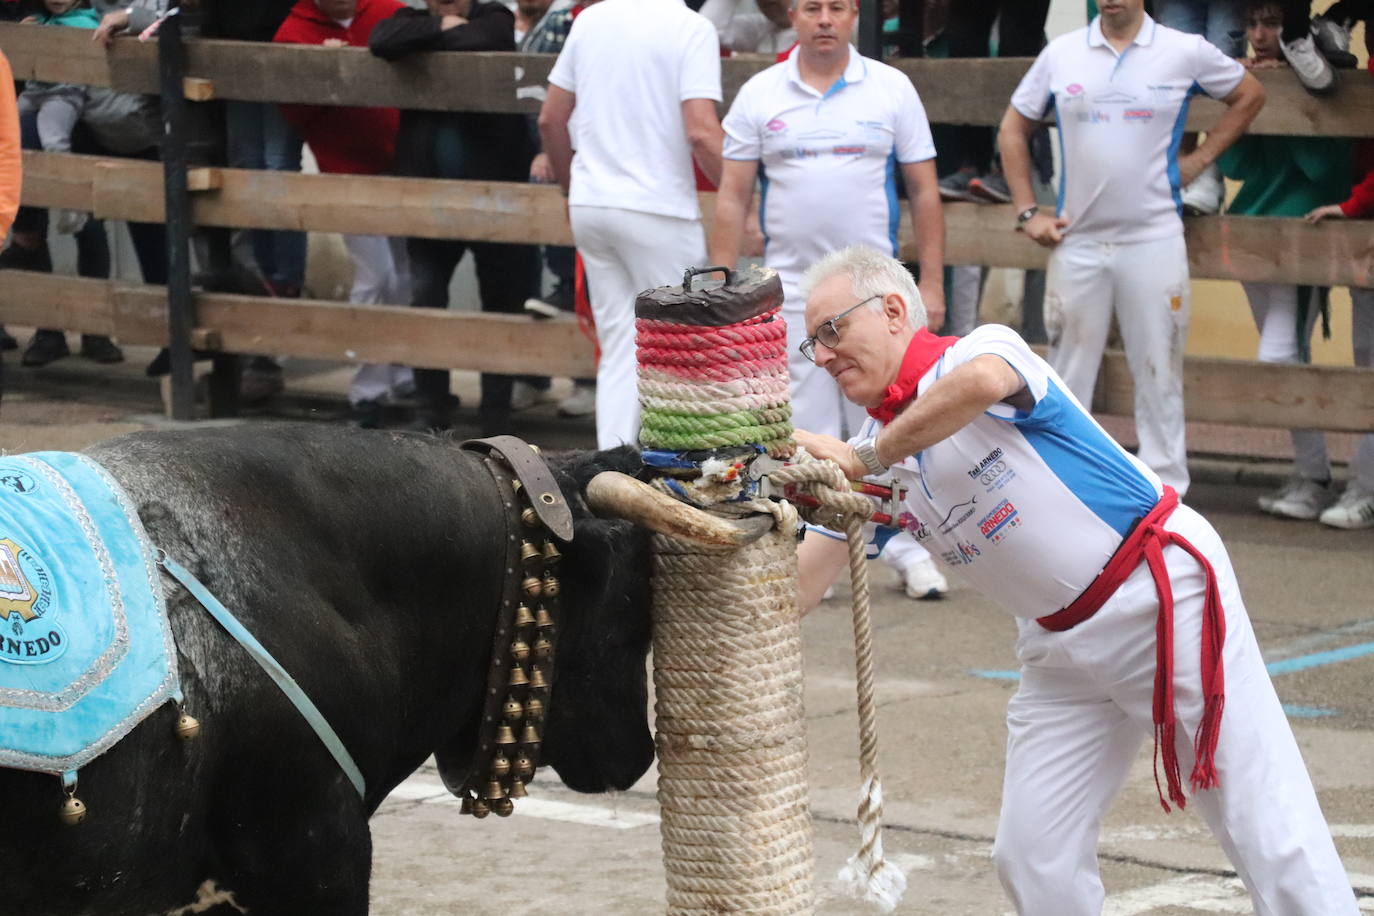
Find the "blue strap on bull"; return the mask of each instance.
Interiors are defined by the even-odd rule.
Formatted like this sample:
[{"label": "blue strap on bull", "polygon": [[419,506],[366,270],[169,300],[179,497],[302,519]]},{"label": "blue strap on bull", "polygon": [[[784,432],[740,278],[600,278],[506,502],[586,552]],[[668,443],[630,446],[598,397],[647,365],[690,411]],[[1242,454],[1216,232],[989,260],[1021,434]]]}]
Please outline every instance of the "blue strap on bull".
[{"label": "blue strap on bull", "polygon": [[272,679],[312,727],[359,794],[365,798],[365,785],[363,776],[341,740],[322,714],[291,676],[261,644],[197,578],[163,551],[159,550],[157,561],[191,593],[235,640],[242,645],[253,659]]},{"label": "blue strap on bull", "polygon": [[102,467],[82,455],[47,452],[0,457],[0,766],[62,775],[69,787],[75,780],[76,770],[111,747],[167,700],[181,700],[175,650],[166,617],[161,583],[147,536],[127,495]]}]

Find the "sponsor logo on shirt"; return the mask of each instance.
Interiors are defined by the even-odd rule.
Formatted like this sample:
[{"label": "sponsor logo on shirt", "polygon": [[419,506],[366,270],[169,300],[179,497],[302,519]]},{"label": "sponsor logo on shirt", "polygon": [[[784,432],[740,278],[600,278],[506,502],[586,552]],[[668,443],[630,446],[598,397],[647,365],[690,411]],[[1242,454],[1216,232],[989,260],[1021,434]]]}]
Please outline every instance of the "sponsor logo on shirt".
[{"label": "sponsor logo on shirt", "polygon": [[1181,91],[1183,87],[1177,87],[1173,85],[1165,84],[1159,85],[1151,85],[1147,87],[1156,102],[1161,103],[1169,101],[1172,96]]},{"label": "sponsor logo on shirt", "polygon": [[975,514],[977,497],[975,496],[968,501],[953,506],[939,528],[941,533],[948,533],[970,518]]},{"label": "sponsor logo on shirt", "polygon": [[1092,97],[1093,104],[1118,104],[1123,105],[1133,103],[1137,101],[1137,97],[1130,93],[1119,91],[1108,91]]},{"label": "sponsor logo on shirt", "polygon": [[995,544],[1001,542],[1014,529],[1020,527],[1022,522],[1017,509],[1009,500],[1003,499],[986,515],[979,521],[979,529],[984,538]]},{"label": "sponsor logo on shirt", "polygon": [[832,154],[836,156],[860,156],[864,154],[866,150],[865,145],[844,145],[842,146],[835,146],[832,150]]},{"label": "sponsor logo on shirt", "polygon": [[1066,86],[1064,91],[1070,96],[1080,96],[1084,91],[1084,87],[1080,84],[1074,83]]},{"label": "sponsor logo on shirt", "polygon": [[1002,488],[1016,478],[1016,472],[1010,468],[1005,460],[1000,460],[983,471],[978,478],[980,483],[984,485],[988,494]]},{"label": "sponsor logo on shirt", "polygon": [[989,452],[982,460],[971,469],[966,472],[971,479],[977,479],[983,471],[1003,457],[1003,450],[999,447]]},{"label": "sponsor logo on shirt", "polygon": [[928,526],[910,512],[900,512],[897,520],[899,528],[913,535],[919,541],[930,537],[930,531]]},{"label": "sponsor logo on shirt", "polygon": [[1123,113],[1123,119],[1127,121],[1134,121],[1143,122],[1152,120],[1155,113],[1153,108],[1136,108],[1132,109],[1126,109]]},{"label": "sponsor logo on shirt", "polygon": [[770,132],[779,132],[785,130],[787,126],[785,122],[778,118],[776,118],[769,121],[765,126]]},{"label": "sponsor logo on shirt", "polygon": [[961,540],[957,540],[954,549],[943,551],[941,557],[946,563],[953,566],[973,564],[981,554],[981,550],[973,543]]},{"label": "sponsor logo on shirt", "polygon": [[1086,111],[1080,111],[1076,113],[1076,118],[1079,123],[1109,123],[1112,119],[1110,114],[1099,109],[1093,109]]}]

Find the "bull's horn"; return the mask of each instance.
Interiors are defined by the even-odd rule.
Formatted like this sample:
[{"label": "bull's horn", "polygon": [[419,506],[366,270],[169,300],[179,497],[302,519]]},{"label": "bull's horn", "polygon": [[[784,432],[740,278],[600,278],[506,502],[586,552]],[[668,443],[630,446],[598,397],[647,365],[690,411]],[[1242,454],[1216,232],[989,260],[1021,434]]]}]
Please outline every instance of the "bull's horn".
[{"label": "bull's horn", "polygon": [[588,504],[598,515],[621,518],[639,524],[655,532],[713,546],[736,547],[752,543],[773,528],[772,516],[758,515],[739,520],[723,519],[683,503],[623,473],[612,471],[597,473],[586,487],[585,496]]}]

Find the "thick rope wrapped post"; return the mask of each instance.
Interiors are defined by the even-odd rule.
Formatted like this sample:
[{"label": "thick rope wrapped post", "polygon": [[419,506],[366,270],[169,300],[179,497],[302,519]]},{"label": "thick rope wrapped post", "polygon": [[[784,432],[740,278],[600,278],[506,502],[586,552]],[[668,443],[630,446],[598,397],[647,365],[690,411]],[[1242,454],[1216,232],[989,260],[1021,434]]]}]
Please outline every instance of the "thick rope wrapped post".
[{"label": "thick rope wrapped post", "polygon": [[834,462],[804,461],[777,470],[772,476],[776,484],[803,483],[823,505],[812,518],[814,523],[842,529],[846,533],[852,594],[852,611],[856,658],[856,681],[860,742],[860,799],[857,818],[861,837],[860,848],[839,872],[840,883],[853,895],[876,905],[885,913],[893,910],[904,894],[907,879],[900,869],[885,860],[882,843],[882,790],[877,768],[877,740],[870,597],[862,526],[874,506],[866,497],[852,491],[842,470]]},{"label": "thick rope wrapped post", "polygon": [[778,525],[761,540],[738,550],[720,551],[662,536],[655,537],[654,673],[656,692],[656,738],[668,911],[675,914],[742,913],[793,914],[814,910],[812,831],[809,807],[799,616],[796,608],[795,509],[777,503]]},{"label": "thick rope wrapped post", "polygon": [[[752,508],[774,514],[774,531],[747,547],[722,551],[664,536],[654,537],[654,669],[661,828],[669,914],[753,913],[782,915],[814,911],[814,860],[809,801],[799,614],[796,599],[796,510],[788,504],[761,501]],[[636,301],[642,431],[646,462],[665,469],[662,488],[707,504],[739,499],[745,480],[739,471],[762,450],[783,458],[792,451],[781,285],[773,271],[751,271],[725,284],[693,289],[690,274],[681,288],[651,290]]]}]

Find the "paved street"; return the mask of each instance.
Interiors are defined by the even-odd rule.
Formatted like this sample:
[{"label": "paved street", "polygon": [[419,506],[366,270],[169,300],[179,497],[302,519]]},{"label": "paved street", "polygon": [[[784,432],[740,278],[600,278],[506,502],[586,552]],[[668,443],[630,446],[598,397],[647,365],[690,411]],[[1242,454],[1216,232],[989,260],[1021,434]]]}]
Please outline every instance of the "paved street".
[{"label": "paved street", "polygon": [[[1015,686],[1011,621],[955,581],[950,599],[914,603],[890,586],[890,571],[874,564],[874,622],[888,853],[908,875],[909,891],[897,912],[905,914],[1001,914],[1009,911],[988,859],[1000,798],[1005,704]],[[1205,461],[1187,501],[1217,525],[1229,547],[1255,627],[1365,913],[1374,913],[1374,605],[1374,531],[1346,532],[1265,517],[1252,508],[1263,475],[1234,473],[1232,461]],[[395,791],[374,819],[373,912],[390,916],[454,914],[632,914],[662,912],[663,886],[652,772],[630,791],[613,797],[577,796],[541,776],[510,820],[462,818],[433,771],[424,768]],[[1246,896],[1201,821],[1190,812],[1164,815],[1157,802],[1147,745],[1103,831],[1102,856],[1108,915],[1250,913]],[[817,881],[823,913],[862,913],[862,906],[836,895],[832,877],[857,844],[857,737],[848,590],[844,587],[804,624],[811,797],[816,829]],[[18,369],[10,358],[0,422],[0,448],[10,451],[81,447],[111,435],[160,424],[156,382],[142,378],[140,367],[151,354],[139,350],[114,371],[68,359],[39,373]],[[293,363],[288,382],[291,395],[264,415],[299,419],[339,417],[346,370]],[[575,445],[590,442],[590,422],[557,420],[547,404],[519,417],[514,431],[544,445]],[[458,379],[470,406],[476,379]]]}]

